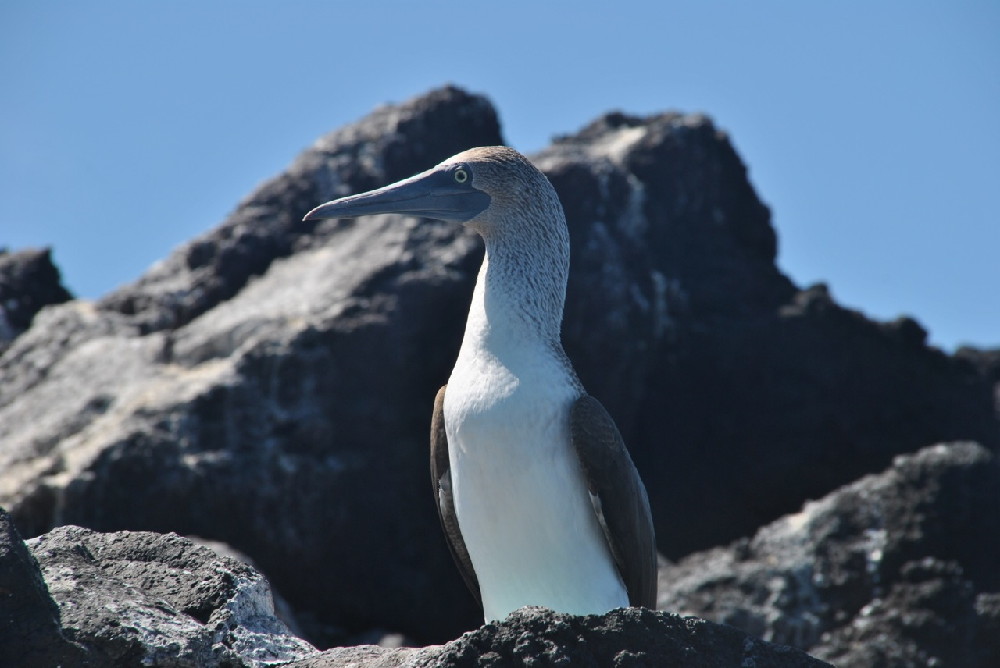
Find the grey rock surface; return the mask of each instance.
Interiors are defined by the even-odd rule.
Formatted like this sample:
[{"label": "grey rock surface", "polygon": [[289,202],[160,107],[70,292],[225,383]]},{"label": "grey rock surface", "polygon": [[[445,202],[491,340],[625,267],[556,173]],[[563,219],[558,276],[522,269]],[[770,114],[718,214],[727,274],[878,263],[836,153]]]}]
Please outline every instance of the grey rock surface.
[{"label": "grey rock surface", "polygon": [[[26,536],[71,523],[99,530],[173,531],[222,541],[251,556],[325,647],[376,627],[405,634],[420,643],[443,642],[479,625],[480,615],[452,564],[438,526],[427,473],[427,438],[433,395],[451,371],[482,250],[476,236],[448,224],[398,216],[303,224],[301,216],[319,202],[407,177],[469,146],[502,143],[496,113],[485,98],[447,87],[399,105],[389,105],[321,139],[283,172],[246,198],[220,226],[183,246],[138,280],[95,303],[75,302],[43,309],[0,357],[0,497]],[[674,559],[751,534],[770,521],[932,442],[967,438],[995,451],[999,444],[995,366],[976,355],[950,356],[927,346],[921,326],[909,319],[879,324],[838,305],[822,285],[800,290],[775,267],[777,242],[769,217],[728,137],[704,116],[672,114],[637,117],[613,112],[533,156],[560,193],[570,226],[573,258],[564,328],[565,346],[586,386],[615,416],[649,490],[660,551]]]},{"label": "grey rock surface", "polygon": [[819,667],[829,665],[793,648],[758,640],[731,627],[693,618],[636,608],[614,610],[605,615],[580,617],[554,613],[540,608],[522,608],[501,622],[492,622],[442,646],[419,649],[392,649],[369,647],[336,648],[291,664],[296,668],[347,668],[351,666],[379,667],[438,668],[545,666],[601,667],[680,666],[687,668],[727,668],[738,666],[769,668]]},{"label": "grey rock surface", "polygon": [[86,650],[79,665],[106,666],[145,665],[201,668],[215,666],[244,666],[252,668],[280,665],[317,653],[314,647],[295,636],[274,616],[269,585],[262,575],[240,562],[220,556],[179,536],[139,532],[100,533],[68,525],[26,542],[38,562],[47,586],[60,610],[62,634]]},{"label": "grey rock surface", "polygon": [[94,667],[137,665],[160,666],[244,666],[252,668],[287,665],[303,668],[418,666],[650,666],[654,665],[791,667],[827,665],[800,651],[753,638],[729,626],[642,609],[616,610],[602,616],[576,617],[536,608],[519,610],[503,622],[489,623],[446,644],[421,648],[362,646],[336,648],[321,653],[294,635],[274,615],[268,583],[254,568],[181,537],[143,532],[102,533],[71,526],[57,528],[25,544],[13,529],[7,514],[0,510],[0,614],[0,658],[8,665],[30,668],[35,666]]},{"label": "grey rock surface", "polygon": [[1000,665],[1000,512],[1000,463],[995,455],[973,443],[931,445],[915,454],[898,457],[887,471],[867,476],[761,529],[753,538],[686,557],[678,563],[661,568],[659,607],[736,626],[756,637],[799,647],[842,668],[947,666],[986,667]]}]

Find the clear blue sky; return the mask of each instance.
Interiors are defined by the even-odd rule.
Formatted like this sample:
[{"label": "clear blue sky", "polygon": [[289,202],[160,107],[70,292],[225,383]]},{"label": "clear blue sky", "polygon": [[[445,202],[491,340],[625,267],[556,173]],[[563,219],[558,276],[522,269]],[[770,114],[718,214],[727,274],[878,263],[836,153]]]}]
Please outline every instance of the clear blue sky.
[{"label": "clear blue sky", "polygon": [[133,279],[179,244],[216,224],[260,182],[281,170],[319,135],[362,116],[380,102],[403,100],[449,81],[489,96],[498,107],[508,143],[528,153],[612,108],[643,114],[668,109],[706,112],[730,133],[762,198],[771,205],[780,241],[780,266],[800,285],[826,280],[838,301],[882,319],[912,314],[930,330],[932,341],[949,349],[961,343],[1000,347],[1000,1],[773,2],[540,2],[281,2],[0,0],[0,244],[14,249],[51,244],[68,288],[91,299]]}]

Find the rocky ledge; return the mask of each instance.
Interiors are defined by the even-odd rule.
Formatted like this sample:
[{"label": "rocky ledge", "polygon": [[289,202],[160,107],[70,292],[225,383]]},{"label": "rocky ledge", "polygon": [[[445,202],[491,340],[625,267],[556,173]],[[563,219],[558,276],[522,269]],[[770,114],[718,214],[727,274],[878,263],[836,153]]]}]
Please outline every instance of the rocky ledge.
[{"label": "rocky ledge", "polygon": [[322,653],[296,635],[275,615],[269,584],[254,568],[173,534],[125,531],[105,534],[67,525],[24,543],[5,512],[0,513],[0,665],[26,667],[60,666],[64,668],[143,665],[202,668],[244,666],[250,668],[290,665],[300,668],[339,668],[373,666],[595,666],[680,665],[698,667],[748,665],[801,667],[827,665],[795,649],[758,640],[730,626],[643,609],[621,609],[602,616],[574,617],[536,608],[521,609],[502,622],[488,624],[445,645],[422,648],[384,647],[373,645],[335,648]]}]

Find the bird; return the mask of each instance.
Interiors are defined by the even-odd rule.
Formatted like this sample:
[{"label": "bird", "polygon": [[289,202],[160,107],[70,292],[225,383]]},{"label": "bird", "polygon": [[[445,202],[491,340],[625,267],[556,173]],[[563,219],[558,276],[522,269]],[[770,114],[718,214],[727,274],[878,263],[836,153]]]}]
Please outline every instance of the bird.
[{"label": "bird", "polygon": [[561,329],[569,270],[569,233],[562,204],[550,180],[519,152],[504,145],[468,149],[423,172],[384,187],[323,203],[307,213],[304,220],[396,213],[459,223],[477,232],[484,240],[485,254],[474,289],[461,346],[451,376],[435,397],[431,422],[431,477],[441,523],[453,557],[468,587],[482,607],[485,622],[500,620],[523,606],[538,606],[573,615],[603,614],[627,606],[656,607],[657,558],[648,495],[612,417],[597,399],[587,394],[562,346]]}]

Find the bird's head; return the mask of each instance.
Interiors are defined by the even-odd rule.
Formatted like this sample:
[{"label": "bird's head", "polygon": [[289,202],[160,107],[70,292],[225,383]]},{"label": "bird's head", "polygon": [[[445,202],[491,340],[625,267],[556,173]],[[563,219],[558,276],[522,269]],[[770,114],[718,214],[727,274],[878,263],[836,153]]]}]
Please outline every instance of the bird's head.
[{"label": "bird's head", "polygon": [[349,218],[372,214],[398,213],[463,223],[487,237],[502,225],[513,225],[517,219],[540,208],[557,208],[560,220],[563,214],[557,196],[545,176],[517,151],[503,146],[473,148],[458,154],[422,173],[378,189],[338,199],[321,205],[306,214],[305,220],[328,218]]}]

